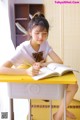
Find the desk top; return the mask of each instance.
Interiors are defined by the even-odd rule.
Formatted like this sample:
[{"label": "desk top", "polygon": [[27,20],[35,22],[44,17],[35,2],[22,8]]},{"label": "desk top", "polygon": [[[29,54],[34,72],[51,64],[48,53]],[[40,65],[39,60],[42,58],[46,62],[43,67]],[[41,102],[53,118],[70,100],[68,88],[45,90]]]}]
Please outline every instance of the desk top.
[{"label": "desk top", "polygon": [[69,73],[62,76],[58,77],[56,77],[48,78],[36,81],[31,78],[30,76],[24,75],[0,75],[0,82],[10,82],[21,83],[25,83],[38,84],[76,84],[77,83],[77,79],[73,73]]}]

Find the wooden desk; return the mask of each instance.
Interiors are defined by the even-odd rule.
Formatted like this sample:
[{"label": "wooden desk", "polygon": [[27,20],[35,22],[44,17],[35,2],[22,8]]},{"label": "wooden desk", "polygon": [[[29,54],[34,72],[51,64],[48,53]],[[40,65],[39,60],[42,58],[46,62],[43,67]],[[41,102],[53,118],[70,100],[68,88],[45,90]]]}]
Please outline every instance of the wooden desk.
[{"label": "wooden desk", "polygon": [[[54,99],[58,99],[64,96],[64,120],[66,120],[66,104],[65,106],[66,98],[66,90],[64,86],[68,84],[76,84],[77,82],[77,80],[74,74],[72,73],[71,73],[58,77],[54,77],[41,80],[35,81],[30,77],[28,76],[13,75],[15,76],[11,75],[0,75],[0,82],[8,82],[9,88],[9,95],[10,99],[17,98],[22,98],[33,99],[31,98],[38,99],[47,99],[51,100]],[[50,116],[50,120],[52,120],[52,112],[50,111],[51,112]],[[30,120],[32,119],[30,118],[29,118]],[[56,89],[56,94],[55,92]],[[12,120],[12,118],[10,119]],[[13,108],[13,105],[12,106]]]}]

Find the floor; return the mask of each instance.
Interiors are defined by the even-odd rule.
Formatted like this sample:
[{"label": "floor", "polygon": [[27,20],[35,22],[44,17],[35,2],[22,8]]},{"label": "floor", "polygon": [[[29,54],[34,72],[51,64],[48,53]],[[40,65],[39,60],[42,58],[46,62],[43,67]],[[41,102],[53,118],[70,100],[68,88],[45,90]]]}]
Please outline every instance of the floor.
[{"label": "floor", "polygon": [[[31,114],[32,112],[32,120],[50,120],[49,116],[50,118],[50,109],[49,102],[46,102],[42,100],[32,100],[31,104],[32,102],[31,108],[32,106]],[[75,120],[80,120],[80,101],[73,100],[70,105],[69,104],[68,110],[75,114],[75,115],[77,119]],[[59,107],[60,101],[52,101],[52,112],[53,114],[57,111]],[[67,120],[72,120],[68,118],[67,118]]]}]

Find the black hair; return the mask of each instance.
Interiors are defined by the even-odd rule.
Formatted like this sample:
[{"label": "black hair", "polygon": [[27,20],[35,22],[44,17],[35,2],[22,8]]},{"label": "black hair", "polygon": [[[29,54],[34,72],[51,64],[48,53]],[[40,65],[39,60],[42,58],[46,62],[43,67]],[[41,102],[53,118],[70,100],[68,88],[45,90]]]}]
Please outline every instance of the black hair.
[{"label": "black hair", "polygon": [[41,26],[44,30],[44,27],[47,31],[48,33],[49,29],[49,24],[47,20],[43,14],[39,12],[38,12],[34,14],[28,25],[28,32],[30,29],[30,31],[34,28],[32,27],[39,26]]}]

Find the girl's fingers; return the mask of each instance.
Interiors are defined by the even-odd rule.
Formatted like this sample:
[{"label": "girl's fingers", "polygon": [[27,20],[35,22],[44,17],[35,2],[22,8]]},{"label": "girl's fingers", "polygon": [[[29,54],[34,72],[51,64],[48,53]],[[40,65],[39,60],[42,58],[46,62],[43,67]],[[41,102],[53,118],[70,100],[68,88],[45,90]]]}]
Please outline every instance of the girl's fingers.
[{"label": "girl's fingers", "polygon": [[40,69],[40,64],[41,63],[37,62],[33,64],[33,69],[37,69],[35,70]]}]

